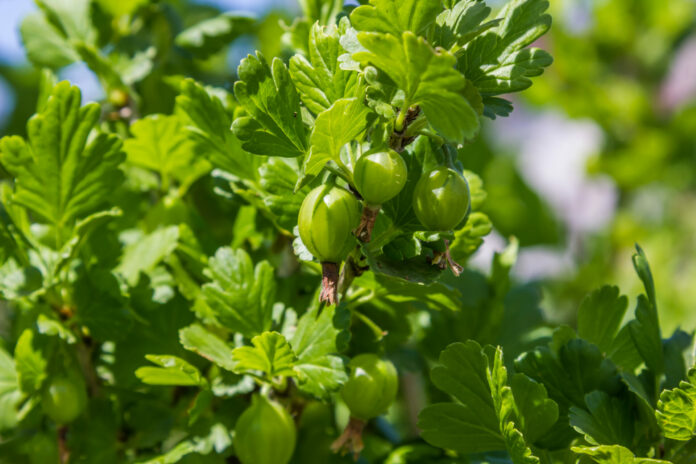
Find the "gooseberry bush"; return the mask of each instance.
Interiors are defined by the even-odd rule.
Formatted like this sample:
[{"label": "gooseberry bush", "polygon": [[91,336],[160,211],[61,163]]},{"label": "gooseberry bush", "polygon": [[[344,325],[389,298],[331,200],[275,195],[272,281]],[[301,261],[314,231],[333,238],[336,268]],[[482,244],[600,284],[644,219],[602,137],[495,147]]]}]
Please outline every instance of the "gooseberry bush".
[{"label": "gooseberry bush", "polygon": [[[0,463],[187,463],[298,464],[354,462],[395,464],[514,463],[691,463],[696,457],[696,370],[691,369],[692,334],[679,330],[667,338],[660,331],[656,290],[645,253],[638,247],[632,262],[646,292],[637,297],[634,316],[627,315],[629,299],[612,285],[593,291],[580,303],[575,327],[548,322],[541,310],[539,287],[511,278],[518,248],[516,239],[493,257],[489,274],[466,265],[493,226],[481,209],[487,195],[479,176],[463,167],[483,121],[507,116],[514,108],[505,95],[525,90],[553,59],[534,44],[552,24],[545,0],[513,0],[495,11],[481,0],[372,0],[348,7],[338,0],[301,0],[302,17],[281,24],[236,13],[218,13],[181,1],[42,0],[20,27],[29,60],[40,70],[35,112],[23,133],[0,139]],[[83,103],[80,88],[56,78],[57,69],[81,61],[97,76],[106,97],[101,102]],[[239,36],[256,37],[262,49],[221,75],[210,69]]]}]

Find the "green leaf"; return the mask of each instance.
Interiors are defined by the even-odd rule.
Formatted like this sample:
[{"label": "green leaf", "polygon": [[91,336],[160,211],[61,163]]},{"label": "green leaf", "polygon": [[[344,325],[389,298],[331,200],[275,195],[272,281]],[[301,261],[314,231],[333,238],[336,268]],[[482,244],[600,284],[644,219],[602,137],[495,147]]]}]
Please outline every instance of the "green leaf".
[{"label": "green leaf", "polygon": [[608,446],[587,447],[571,447],[572,451],[577,454],[587,456],[595,462],[599,464],[651,464],[668,463],[669,461],[647,458],[636,458],[632,451],[624,447],[617,445]]},{"label": "green leaf", "polygon": [[326,307],[318,315],[320,307],[315,305],[299,319],[295,333],[290,343],[298,359],[294,367],[298,377],[298,387],[303,391],[323,400],[328,400],[333,392],[337,391],[347,378],[343,361],[337,354],[344,349],[350,335],[347,330],[350,322],[350,314],[343,305],[339,307],[334,306]]},{"label": "green leaf", "polygon": [[246,15],[231,12],[227,12],[213,18],[202,21],[184,30],[177,35],[175,39],[175,44],[194,54],[197,59],[206,59],[221,50],[225,46],[241,35],[251,32],[255,19]]},{"label": "green leaf", "polygon": [[335,21],[335,17],[343,10],[343,0],[299,0],[299,2],[305,17],[311,23],[318,21],[321,25],[331,24]]},{"label": "green leaf", "polygon": [[634,267],[644,286],[647,296],[639,295],[635,312],[635,319],[629,322],[630,333],[636,348],[648,367],[653,373],[656,379],[665,372],[665,362],[662,338],[657,308],[656,296],[653,278],[646,255],[640,247],[636,245],[637,252],[632,257]]},{"label": "green leaf", "polygon": [[484,1],[476,0],[461,0],[450,9],[446,9],[437,16],[432,36],[431,41],[434,46],[439,46],[452,51],[453,47],[457,46],[461,47],[474,38],[499,23],[500,19],[482,23],[489,15],[491,10]]},{"label": "green leaf", "polygon": [[193,454],[204,455],[208,455],[214,453],[218,454],[223,452],[232,445],[231,432],[221,423],[217,423],[212,426],[208,435],[193,437],[182,441],[165,453],[155,458],[140,462],[140,464],[174,464],[182,462],[188,456]]},{"label": "green leaf", "polygon": [[20,28],[23,43],[29,60],[37,66],[57,69],[67,65],[80,59],[79,55],[71,46],[69,41],[54,27],[50,24],[42,12],[38,11],[29,14],[22,21]]},{"label": "green leaf", "polygon": [[279,159],[271,159],[259,167],[260,183],[265,192],[263,203],[273,216],[278,227],[286,231],[292,231],[297,224],[297,220],[302,201],[310,189],[306,187],[296,192],[295,190],[298,180],[298,173],[284,161]]},{"label": "green leaf", "polygon": [[118,17],[126,15],[130,15],[137,11],[141,7],[151,2],[151,0],[119,0],[117,3],[110,0],[96,0],[100,7],[113,16]]},{"label": "green leaf", "polygon": [[169,226],[171,227],[161,228],[147,235],[143,235],[140,231],[137,231],[135,236],[130,239],[132,240],[124,249],[120,264],[115,270],[127,280],[130,285],[135,285],[139,278],[141,272],[148,274],[155,270],[156,266],[176,249],[179,238],[179,230],[178,226]]},{"label": "green leaf", "polygon": [[317,114],[326,110],[339,99],[346,97],[358,96],[358,73],[342,70],[339,66],[338,57],[346,52],[340,44],[340,38],[348,24],[343,20],[338,27],[336,25],[322,26],[314,24],[310,32],[309,41],[309,57],[297,54],[290,59],[289,71],[293,81],[299,92],[303,102],[309,110]]},{"label": "green leaf", "polygon": [[455,237],[450,246],[450,252],[453,259],[461,264],[467,261],[478,249],[483,243],[484,237],[488,235],[492,229],[492,223],[486,214],[479,212],[474,212],[469,215],[466,225],[455,232]]},{"label": "green leaf", "polygon": [[410,31],[417,35],[424,35],[426,30],[434,21],[437,16],[442,10],[441,0],[370,0],[370,5],[363,5],[354,9],[350,16],[351,24],[358,30],[392,34],[399,37],[402,32]]},{"label": "green leaf", "polygon": [[637,349],[648,368],[657,376],[664,372],[664,357],[663,346],[658,317],[656,309],[644,295],[639,295],[635,311],[635,319],[628,323],[631,337]]},{"label": "green leaf", "polygon": [[692,368],[688,374],[688,379],[680,382],[679,387],[671,390],[664,390],[660,395],[657,407],[656,415],[658,423],[666,438],[683,441],[691,440],[696,432],[696,369]]},{"label": "green leaf", "polygon": [[603,286],[586,297],[582,302],[578,311],[578,335],[582,338],[589,341],[599,347],[602,352],[606,353],[610,352],[613,343],[625,314],[628,304],[628,298],[624,295],[620,295],[618,287],[614,286]]},{"label": "green leaf", "polygon": [[243,150],[239,141],[230,129],[233,120],[228,114],[219,98],[211,94],[203,87],[191,79],[185,79],[181,85],[181,93],[176,99],[176,104],[180,109],[186,121],[186,130],[214,166],[242,179],[254,180],[258,177],[257,168],[261,160]]},{"label": "green leaf", "polygon": [[14,427],[18,421],[17,406],[22,397],[17,374],[15,370],[15,363],[12,357],[4,350],[0,347],[0,431],[6,430]]},{"label": "green leaf", "polygon": [[47,375],[47,371],[48,361],[40,347],[35,345],[35,337],[34,332],[30,329],[25,329],[19,338],[16,345],[14,355],[15,367],[18,381],[21,391],[28,394],[32,394],[39,391]]},{"label": "green leaf", "polygon": [[279,58],[274,58],[270,68],[262,54],[258,51],[256,56],[249,55],[241,61],[238,69],[239,81],[235,82],[234,88],[235,96],[248,115],[235,120],[233,126],[234,132],[243,142],[242,147],[249,152],[260,155],[288,157],[302,156],[307,150],[307,129],[302,120],[300,100],[287,68]]},{"label": "green leaf", "polygon": [[359,98],[338,99],[329,109],[323,112],[317,117],[311,137],[311,151],[304,164],[304,175],[316,175],[321,171],[328,161],[332,160],[342,165],[340,158],[341,147],[350,142],[356,140],[360,141],[375,115]]},{"label": "green leaf", "polygon": [[216,335],[199,324],[194,324],[178,331],[181,344],[187,349],[196,353],[223,368],[230,371],[234,371],[233,349],[223,340]]},{"label": "green leaf", "polygon": [[552,399],[557,402],[562,409],[566,409],[573,405],[581,408],[585,408],[585,395],[604,386],[614,384],[618,379],[615,367],[609,362],[604,360],[601,353],[597,347],[582,339],[571,339],[560,346],[557,354],[548,347],[539,347],[525,353],[515,360],[515,366],[516,370],[523,373],[544,385]]},{"label": "green leaf", "polygon": [[5,137],[0,142],[0,162],[15,178],[15,192],[12,197],[13,201],[27,208],[56,228],[56,248],[60,247],[69,235],[67,233],[76,221],[107,201],[124,177],[117,167],[123,159],[118,136],[98,133],[88,141],[88,136],[97,123],[100,115],[99,105],[93,103],[80,108],[81,98],[80,90],[64,81],[56,85],[43,110],[32,118],[27,125],[28,143],[18,136]]},{"label": "green leaf", "polygon": [[133,137],[125,140],[123,147],[129,162],[137,166],[152,170],[159,173],[162,186],[162,190],[168,190],[170,179],[174,176],[178,178],[185,178],[188,173],[200,170],[193,167],[194,162],[200,160],[194,160],[195,151],[191,140],[182,129],[182,125],[178,116],[150,115],[137,121],[131,125],[130,130]]},{"label": "green leaf", "polygon": [[207,381],[201,375],[197,368],[182,359],[175,356],[163,355],[146,355],[146,359],[161,367],[141,367],[136,370],[135,374],[142,382],[152,385],[183,386],[194,386],[207,387]]},{"label": "green leaf", "polygon": [[636,244],[636,252],[632,257],[632,261],[636,272],[644,285],[648,299],[654,308],[657,310],[656,293],[653,278],[647,258],[644,252],[640,246]]},{"label": "green leaf", "polygon": [[234,250],[225,247],[218,249],[214,257],[210,258],[207,274],[214,282],[203,285],[203,296],[205,301],[214,313],[218,321],[229,330],[240,332],[246,337],[251,338],[270,329],[272,318],[272,309],[275,298],[275,278],[273,268],[267,261],[263,261],[254,266],[248,254],[240,249]]},{"label": "green leaf", "polygon": [[454,67],[456,60],[454,56],[445,50],[435,50],[423,39],[410,32],[404,32],[402,37],[376,33],[360,32],[358,36],[359,41],[368,51],[354,53],[353,58],[363,63],[370,63],[388,75],[404,93],[405,106],[421,106],[430,124],[445,137],[454,141],[463,141],[474,136],[478,132],[479,126],[478,115],[463,94],[466,87],[466,79]]},{"label": "green leaf", "polygon": [[37,328],[39,333],[51,336],[57,336],[68,344],[72,344],[76,342],[76,336],[58,320],[52,319],[42,314],[40,314],[37,319]]},{"label": "green leaf", "polygon": [[37,4],[45,14],[47,18],[53,26],[59,29],[66,38],[75,39],[88,43],[93,42],[96,38],[96,31],[93,26],[91,19],[91,0],[38,0]]},{"label": "green leaf", "polygon": [[629,447],[633,445],[634,431],[635,427],[632,406],[626,398],[610,397],[607,393],[600,391],[594,391],[585,396],[586,409],[575,407],[570,407],[570,424],[578,431],[585,434],[585,438],[592,444],[605,445],[617,444]]},{"label": "green leaf", "polygon": [[435,404],[427,407],[420,413],[418,425],[425,440],[433,445],[467,454],[503,450],[507,450],[513,463],[517,464],[538,463],[539,459],[533,455],[525,440],[524,431],[540,436],[554,424],[558,416],[558,410],[553,401],[549,400],[543,387],[526,378],[518,377],[512,381],[512,387],[508,385],[507,372],[504,366],[501,349],[488,347],[483,350],[475,341],[450,344],[440,355],[440,365],[432,370],[431,377],[435,386],[452,396],[458,402]]},{"label": "green leaf", "polygon": [[546,32],[551,25],[551,17],[545,13],[549,4],[547,0],[511,0],[499,14],[500,24],[471,41],[458,59],[458,68],[476,87],[482,95],[493,95],[521,91],[532,85],[529,78],[541,75],[543,68],[552,64],[552,58],[547,52],[536,48],[527,49],[525,48]]},{"label": "green leaf", "polygon": [[253,346],[244,346],[235,348],[233,352],[234,372],[241,374],[257,371],[263,372],[268,380],[281,376],[284,377],[296,375],[293,368],[297,359],[290,345],[287,341],[284,336],[277,332],[265,332],[252,338],[251,342]]},{"label": "green leaf", "polygon": [[550,428],[557,421],[559,414],[558,405],[552,400],[548,398],[546,389],[543,385],[534,381],[525,375],[517,373],[511,377],[510,384],[516,404],[518,408],[521,421],[520,425],[528,442],[534,443],[541,439]]}]

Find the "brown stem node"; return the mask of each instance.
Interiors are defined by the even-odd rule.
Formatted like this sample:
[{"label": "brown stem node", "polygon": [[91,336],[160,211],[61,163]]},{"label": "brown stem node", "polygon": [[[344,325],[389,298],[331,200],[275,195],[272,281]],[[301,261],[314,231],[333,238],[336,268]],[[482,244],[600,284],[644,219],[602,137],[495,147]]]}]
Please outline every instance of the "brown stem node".
[{"label": "brown stem node", "polygon": [[453,259],[450,252],[449,240],[444,240],[445,246],[445,252],[435,252],[432,261],[431,261],[433,265],[437,265],[439,268],[443,270],[449,267],[452,272],[455,276],[459,276],[463,272],[464,268]]},{"label": "brown stem node", "polygon": [[361,242],[366,243],[370,242],[373,229],[378,215],[381,208],[381,206],[371,206],[366,204],[363,209],[360,223],[354,232],[356,236]]},{"label": "brown stem node", "polygon": [[326,262],[322,262],[322,286],[320,296],[320,301],[325,302],[329,305],[336,305],[338,298],[339,265],[336,263]]},{"label": "brown stem node", "polygon": [[343,432],[331,445],[331,450],[335,453],[340,452],[343,456],[348,452],[352,453],[355,461],[357,461],[364,446],[362,438],[362,433],[365,426],[366,422],[356,418],[351,417],[346,427]]}]

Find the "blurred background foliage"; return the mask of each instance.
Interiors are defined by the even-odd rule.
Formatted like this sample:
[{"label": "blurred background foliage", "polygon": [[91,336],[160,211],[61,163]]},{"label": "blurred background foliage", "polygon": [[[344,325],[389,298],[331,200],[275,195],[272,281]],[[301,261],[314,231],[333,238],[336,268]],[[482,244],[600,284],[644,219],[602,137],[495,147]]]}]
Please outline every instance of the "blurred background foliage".
[{"label": "blurred background foliage", "polygon": [[[470,264],[484,269],[510,236],[518,237],[521,251],[514,275],[520,287],[516,299],[535,298],[539,288],[543,292],[542,308],[552,322],[573,324],[578,301],[592,289],[604,283],[617,284],[629,295],[639,293],[630,258],[634,242],[640,243],[648,255],[654,270],[663,327],[667,333],[680,326],[691,331],[696,325],[696,284],[696,128],[696,3],[692,0],[551,0],[554,25],[540,45],[553,54],[555,62],[516,103],[511,117],[486,124],[481,138],[460,150],[460,161],[483,178],[488,195],[484,208],[496,227]],[[239,59],[258,48],[267,56],[288,57],[288,47],[308,25],[292,21],[300,9],[294,1],[217,0],[213,2],[128,0],[98,0],[95,7],[104,19],[93,39],[96,44],[115,43],[103,56],[121,70],[121,83],[99,67],[98,59],[85,66],[85,55],[73,57],[58,44],[28,48],[44,63],[81,87],[86,100],[106,101],[105,111],[116,110],[121,98],[138,98],[138,116],[172,112],[182,76],[190,76],[212,87],[228,99]],[[19,31],[22,18],[36,10],[32,0],[0,0],[0,134],[25,134],[25,120],[34,112],[41,93],[41,73],[24,57]],[[196,48],[198,38],[188,28],[223,11],[253,10],[259,20],[240,28],[238,23],[223,44],[204,44],[211,50],[206,59],[193,59],[188,47]],[[224,227],[214,228],[216,213],[237,208],[208,197],[193,185],[192,194],[199,205],[207,201],[216,204],[206,221],[214,226],[208,233],[221,237],[232,233]],[[167,204],[149,214],[187,214],[186,210]],[[252,230],[245,237],[251,249],[265,238]],[[237,221],[234,234],[246,234],[243,222]],[[132,95],[118,93],[127,87],[138,89]],[[137,10],[137,21],[130,20]]]}]

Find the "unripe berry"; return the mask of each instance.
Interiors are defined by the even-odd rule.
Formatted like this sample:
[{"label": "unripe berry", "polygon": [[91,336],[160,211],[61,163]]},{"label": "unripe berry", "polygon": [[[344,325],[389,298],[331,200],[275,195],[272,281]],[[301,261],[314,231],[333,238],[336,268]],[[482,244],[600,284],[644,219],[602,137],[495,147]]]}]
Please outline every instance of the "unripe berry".
[{"label": "unripe berry", "polygon": [[238,459],[244,464],[287,464],[292,457],[294,451],[296,439],[296,432],[295,425],[289,413],[279,403],[272,401],[261,395],[255,395],[252,399],[252,403],[241,415],[236,423],[234,445]]},{"label": "unripe berry", "polygon": [[470,195],[468,183],[464,177],[452,168],[441,167],[423,175],[415,186],[413,200],[413,207],[415,214],[419,220],[428,230],[437,231],[449,231],[454,229],[468,214],[470,207]]}]

